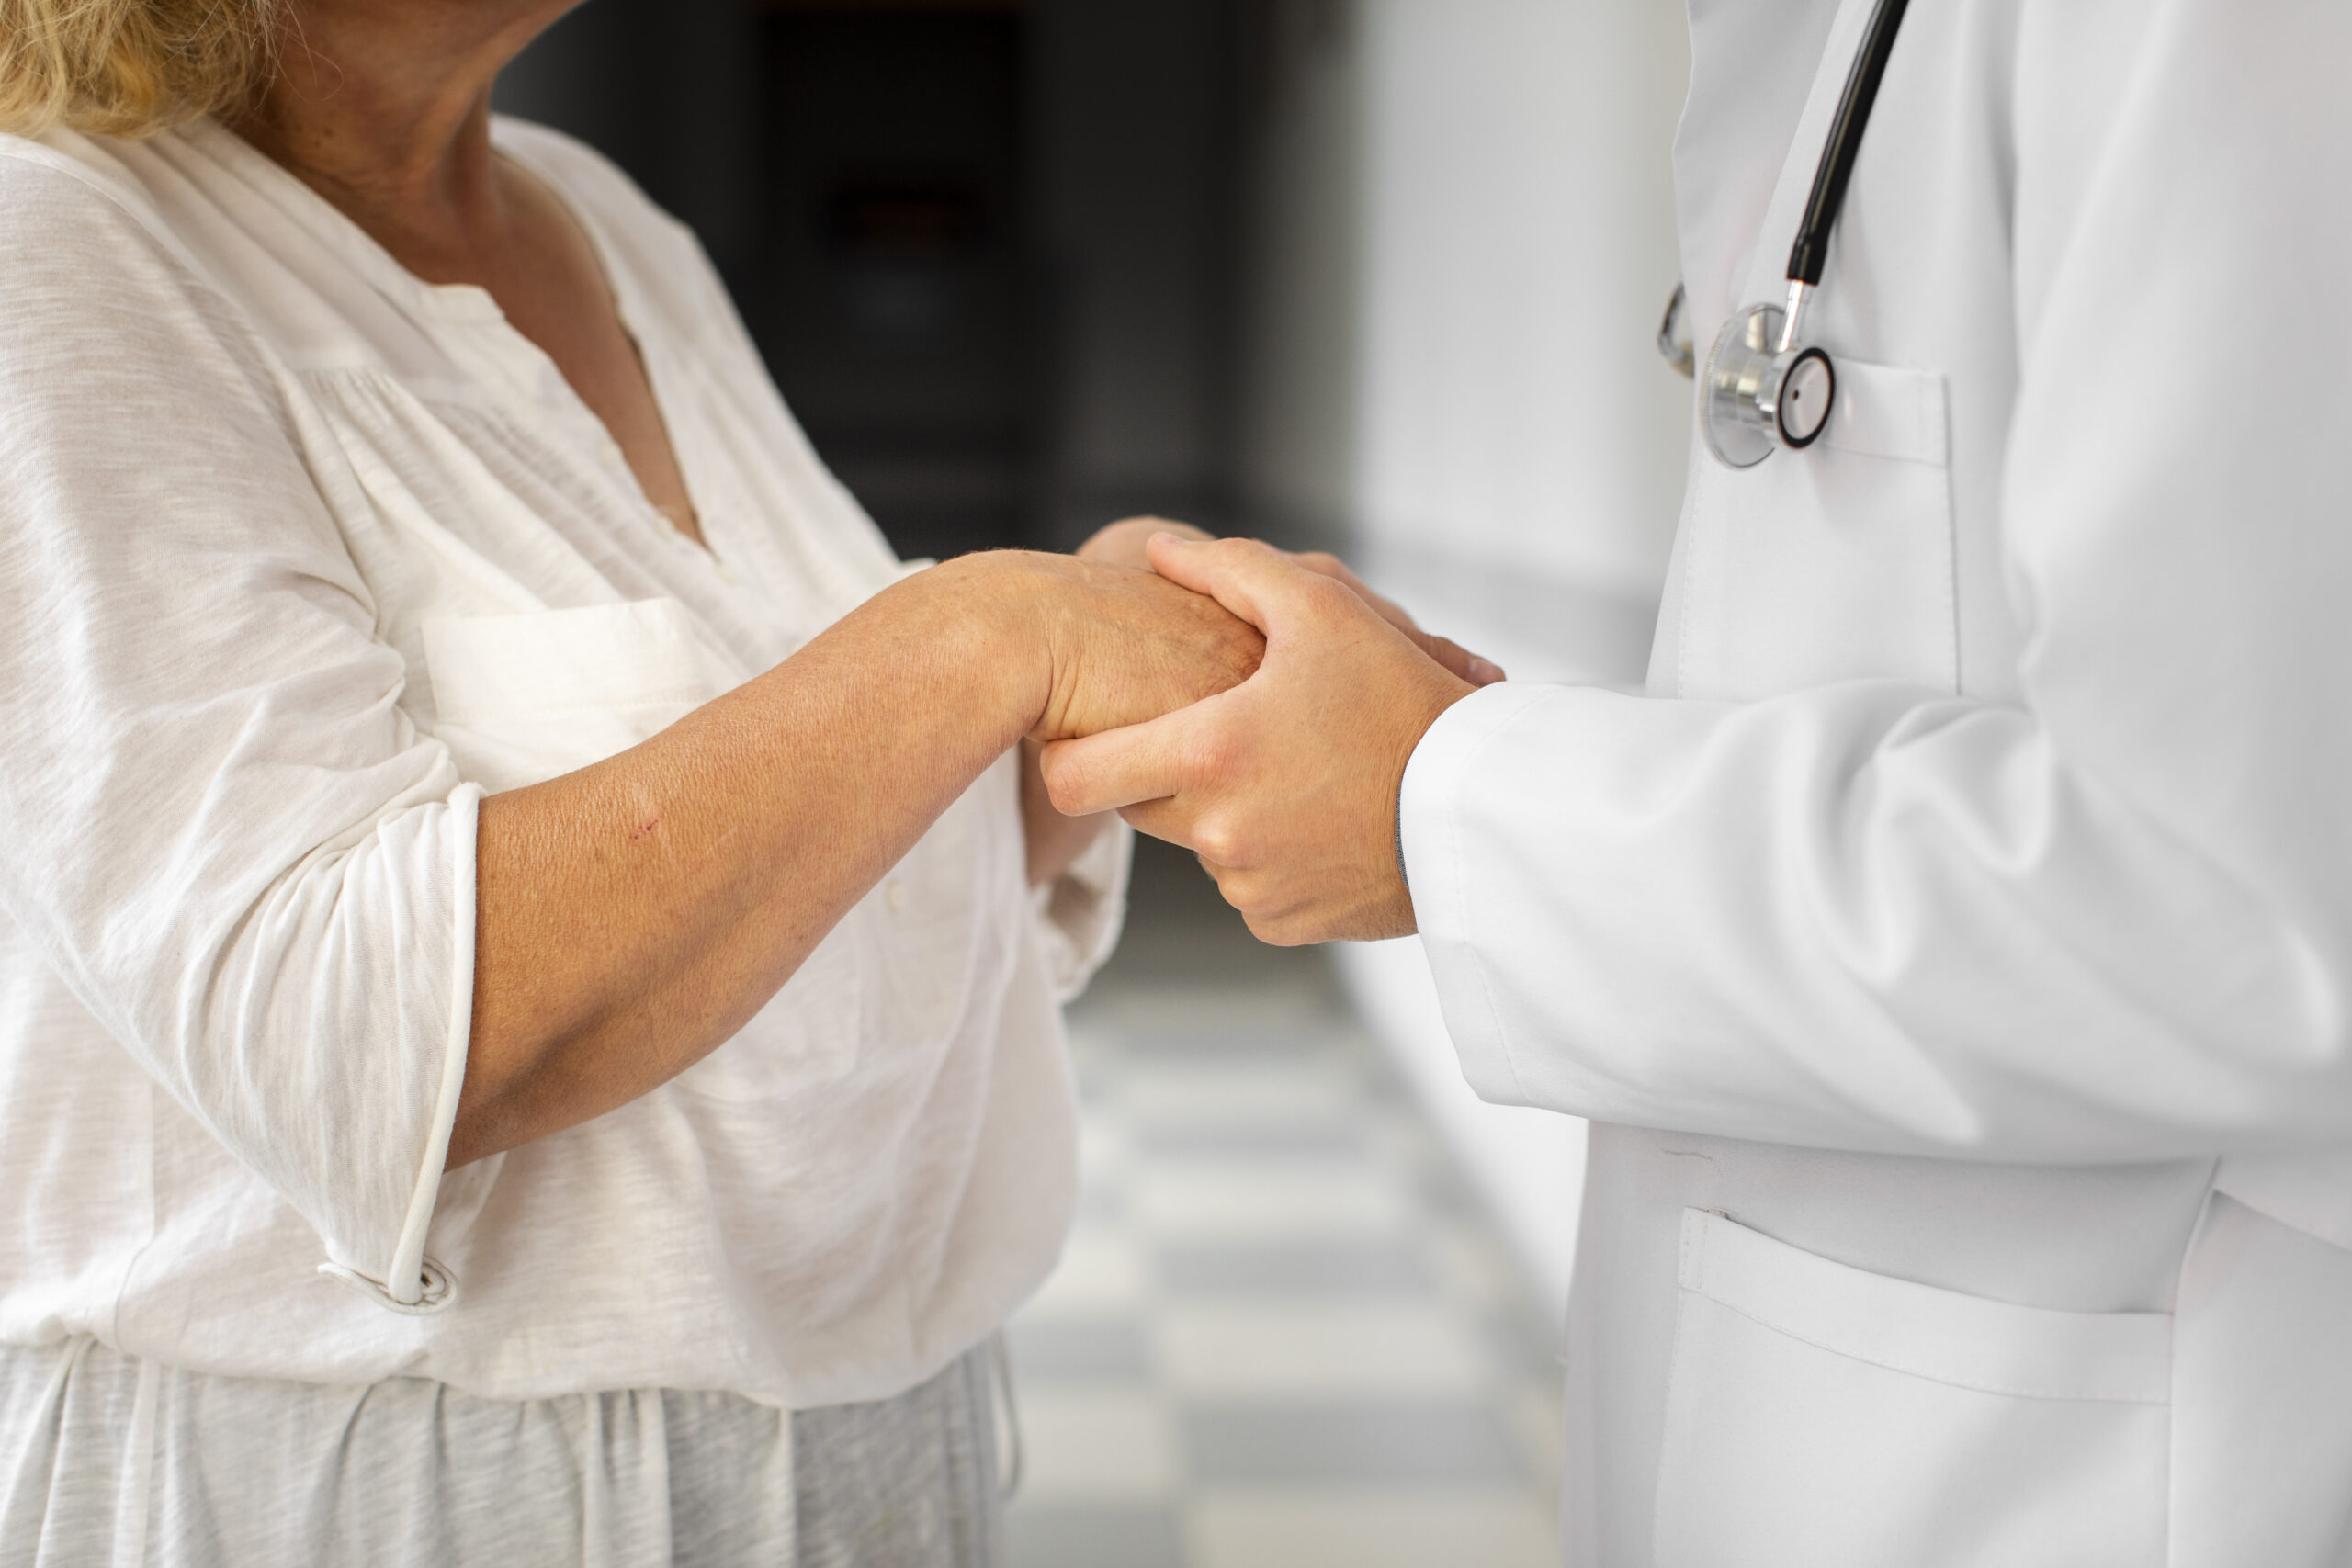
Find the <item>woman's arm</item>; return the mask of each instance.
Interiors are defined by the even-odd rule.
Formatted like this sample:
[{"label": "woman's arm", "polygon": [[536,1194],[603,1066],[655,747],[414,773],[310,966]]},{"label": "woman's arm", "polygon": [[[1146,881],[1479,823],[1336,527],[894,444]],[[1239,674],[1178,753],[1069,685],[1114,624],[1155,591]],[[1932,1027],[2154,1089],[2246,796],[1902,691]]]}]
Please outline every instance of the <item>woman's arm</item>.
[{"label": "woman's arm", "polygon": [[[1256,635],[1170,583],[1049,557],[994,557],[939,569],[886,592],[778,670],[605,765],[490,802],[400,705],[414,671],[382,636],[381,609],[320,488],[333,452],[297,445],[288,381],[245,321],[105,190],[23,146],[0,161],[0,916],[22,939],[12,962],[45,964],[171,1101],[318,1233],[323,1260],[412,1305],[458,1110],[459,1159],[577,1121],[659,1082],[720,1040],[972,774],[1025,731],[1052,735],[1180,702],[1255,661]],[[74,1095],[86,1062],[49,1051],[42,1020],[0,1031],[0,1057],[41,1094]]]},{"label": "woman's arm", "polygon": [[784,984],[819,942],[982,771],[1025,735],[1046,740],[1147,717],[1235,684],[1253,669],[1261,646],[1254,633],[1211,604],[1148,573],[1062,558],[1007,552],[965,558],[911,578],[877,596],[780,666],[634,749],[583,771],[484,800],[479,827],[476,975],[470,1051],[447,1164],[452,1168],[542,1137],[628,1103],[684,1071],[737,1032]]}]

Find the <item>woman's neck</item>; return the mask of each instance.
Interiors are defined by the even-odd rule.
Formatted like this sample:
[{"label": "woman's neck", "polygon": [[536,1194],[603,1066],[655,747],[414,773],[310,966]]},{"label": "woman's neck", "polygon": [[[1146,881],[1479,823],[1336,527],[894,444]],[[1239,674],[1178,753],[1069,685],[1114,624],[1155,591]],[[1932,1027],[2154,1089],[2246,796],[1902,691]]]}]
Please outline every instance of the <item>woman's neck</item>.
[{"label": "woman's neck", "polygon": [[232,123],[237,133],[307,183],[429,281],[468,280],[480,259],[498,247],[509,223],[508,200],[489,139],[489,96],[498,71],[574,0],[296,0],[280,28],[280,73],[254,108]]}]

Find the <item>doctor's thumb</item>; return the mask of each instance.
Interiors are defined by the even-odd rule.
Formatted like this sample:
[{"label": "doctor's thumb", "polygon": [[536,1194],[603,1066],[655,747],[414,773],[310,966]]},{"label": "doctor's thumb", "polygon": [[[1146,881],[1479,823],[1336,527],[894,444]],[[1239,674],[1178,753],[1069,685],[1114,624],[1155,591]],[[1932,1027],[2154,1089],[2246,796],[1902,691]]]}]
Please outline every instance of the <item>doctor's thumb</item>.
[{"label": "doctor's thumb", "polygon": [[1156,534],[1147,545],[1148,557],[1159,576],[1215,600],[1229,613],[1265,632],[1283,599],[1307,584],[1317,585],[1306,591],[1317,592],[1327,581],[1299,568],[1281,552],[1258,541],[1238,537],[1192,542],[1173,534]]}]

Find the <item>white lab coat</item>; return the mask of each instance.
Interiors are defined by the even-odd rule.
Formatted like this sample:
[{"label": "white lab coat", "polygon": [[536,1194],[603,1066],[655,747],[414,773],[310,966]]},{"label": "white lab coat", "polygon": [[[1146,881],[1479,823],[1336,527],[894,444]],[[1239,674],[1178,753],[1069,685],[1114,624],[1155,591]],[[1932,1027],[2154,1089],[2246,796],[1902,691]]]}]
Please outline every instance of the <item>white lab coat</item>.
[{"label": "white lab coat", "polygon": [[[1462,702],[1426,738],[1406,777],[1402,839],[1422,931],[1465,1071],[1487,1096],[1596,1118],[1570,1342],[1567,1557],[1573,1564],[2269,1568],[2339,1563],[2352,1542],[2352,7],[2290,0],[1916,0],[1888,72],[1811,321],[1844,374],[1825,446],[1735,473],[1694,449],[1649,695],[1505,684]],[[1787,249],[1871,0],[1693,1],[1693,90],[1676,148],[1683,259],[1702,352],[1735,306],[1779,300]]]}]

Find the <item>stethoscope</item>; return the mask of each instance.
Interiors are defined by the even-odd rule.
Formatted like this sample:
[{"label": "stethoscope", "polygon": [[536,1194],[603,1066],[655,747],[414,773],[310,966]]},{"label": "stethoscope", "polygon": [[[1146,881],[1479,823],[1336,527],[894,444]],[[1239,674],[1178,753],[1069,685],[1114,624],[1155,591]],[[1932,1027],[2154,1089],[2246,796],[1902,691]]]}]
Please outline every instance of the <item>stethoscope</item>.
[{"label": "stethoscope", "polygon": [[[1823,348],[1801,343],[1806,304],[1821,279],[1828,243],[1908,0],[1880,0],[1856,55],[1820,158],[1807,205],[1788,264],[1786,305],[1758,305],[1734,316],[1719,335],[1705,363],[1700,390],[1700,422],[1707,446],[1718,459],[1734,468],[1751,468],[1781,446],[1799,451],[1813,445],[1826,430],[1837,398],[1836,367]],[[1678,282],[1658,333],[1658,349],[1682,375],[1694,375],[1692,344],[1683,330],[1686,289]]]}]

